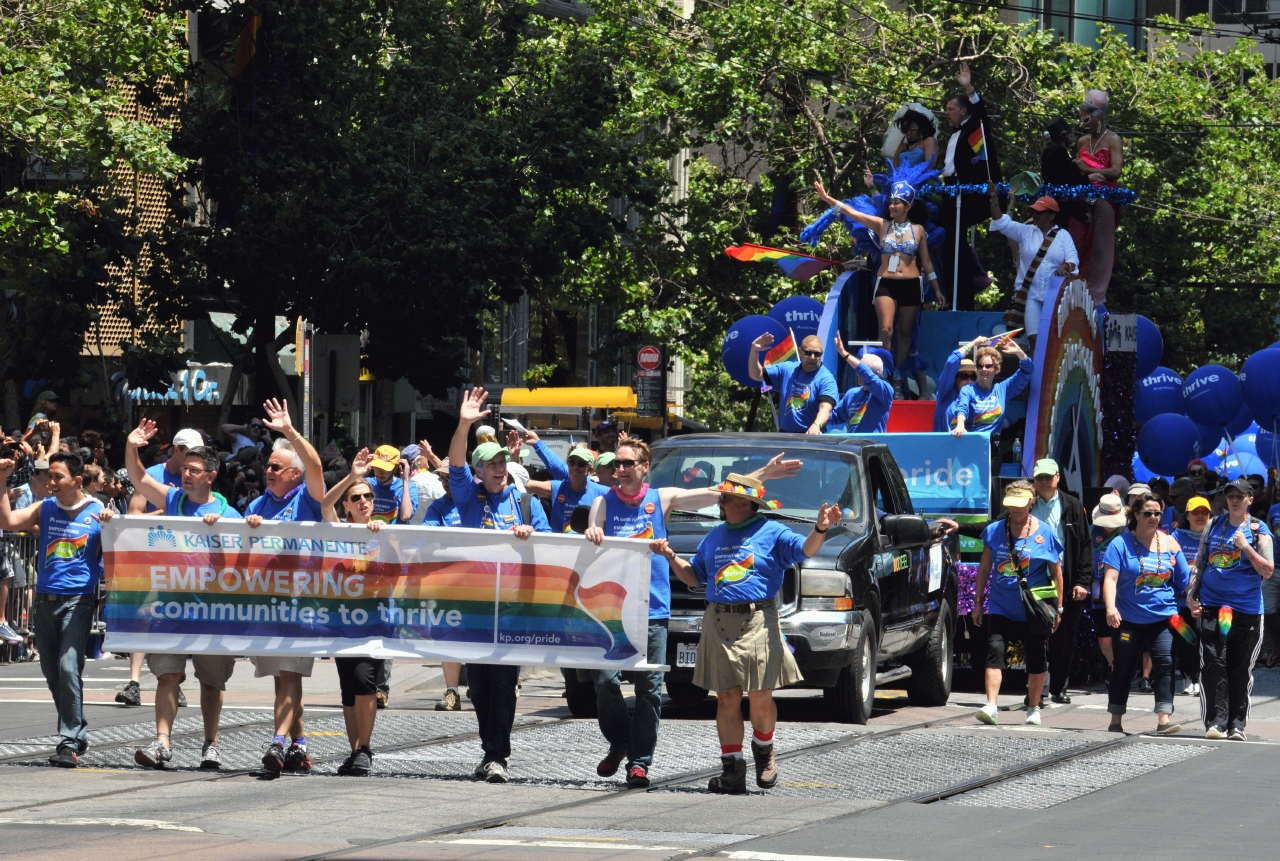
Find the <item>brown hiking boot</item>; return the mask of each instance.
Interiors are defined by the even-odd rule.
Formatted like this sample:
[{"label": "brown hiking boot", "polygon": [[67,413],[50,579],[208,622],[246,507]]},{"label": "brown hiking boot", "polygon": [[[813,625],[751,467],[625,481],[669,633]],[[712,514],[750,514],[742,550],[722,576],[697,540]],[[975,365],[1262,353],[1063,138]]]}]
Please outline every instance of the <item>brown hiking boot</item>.
[{"label": "brown hiking boot", "polygon": [[776,785],[779,774],[774,754],[774,744],[762,746],[757,744],[753,741],[751,745],[754,759],[757,785],[762,788],[769,789]]},{"label": "brown hiking boot", "polygon": [[732,756],[721,756],[723,771],[721,775],[710,779],[708,787],[709,791],[714,794],[728,794],[733,795],[746,793],[746,765],[744,759]]}]

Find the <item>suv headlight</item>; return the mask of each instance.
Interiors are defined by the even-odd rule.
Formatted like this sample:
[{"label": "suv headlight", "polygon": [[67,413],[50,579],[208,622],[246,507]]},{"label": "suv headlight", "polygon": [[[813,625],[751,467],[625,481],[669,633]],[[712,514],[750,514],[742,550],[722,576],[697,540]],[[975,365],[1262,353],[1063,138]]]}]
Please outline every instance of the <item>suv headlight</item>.
[{"label": "suv headlight", "polygon": [[800,591],[802,596],[809,597],[845,597],[848,591],[848,577],[843,571],[835,570],[822,570],[802,569],[800,573]]}]

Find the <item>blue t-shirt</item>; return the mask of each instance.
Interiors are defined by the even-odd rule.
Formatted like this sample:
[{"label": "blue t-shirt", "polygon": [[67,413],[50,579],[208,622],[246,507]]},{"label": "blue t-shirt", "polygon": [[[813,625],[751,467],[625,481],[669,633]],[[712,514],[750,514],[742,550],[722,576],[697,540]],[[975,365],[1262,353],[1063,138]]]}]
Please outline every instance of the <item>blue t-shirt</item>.
[{"label": "blue t-shirt", "polygon": [[198,506],[181,488],[169,488],[167,493],[165,511],[165,516],[202,517],[206,514],[218,514],[227,519],[243,519],[243,515],[226,501],[216,496],[211,496],[208,502]]},{"label": "blue t-shirt", "polygon": [[1049,565],[1060,561],[1063,548],[1047,525],[1033,517],[1035,528],[1027,537],[1015,540],[1015,547],[1020,559],[1020,572],[1015,572],[1006,541],[1006,518],[990,523],[983,533],[982,540],[990,554],[991,568],[988,578],[988,614],[1000,615],[1015,621],[1025,621],[1025,610],[1022,603],[1020,577],[1025,576],[1030,587],[1035,588],[1055,585]]},{"label": "blue t-shirt", "polygon": [[[182,483],[181,473],[175,474],[168,472],[166,462],[157,464],[147,468],[145,472],[150,476],[163,485],[170,487],[175,487],[181,489]],[[158,509],[148,501],[144,510],[144,513],[154,512]]]},{"label": "blue t-shirt", "polygon": [[948,423],[948,413],[958,396],[954,383],[961,362],[966,352],[962,349],[957,349],[949,355],[938,377],[936,391],[936,399],[933,426],[933,432],[946,432],[950,429]]},{"label": "blue t-shirt", "polygon": [[[604,531],[607,536],[650,540],[668,537],[659,489],[650,487],[637,506],[631,506],[622,501],[612,487],[603,495],[604,505]],[[652,553],[649,603],[651,620],[670,618],[670,567],[667,558]]]},{"label": "blue t-shirt", "polygon": [[969,384],[962,389],[948,413],[948,425],[953,429],[957,416],[964,416],[967,431],[990,435],[999,433],[1002,429],[1007,402],[1021,392],[1029,384],[1035,364],[1028,357],[1020,361],[1017,373],[984,392],[977,383]]},{"label": "blue t-shirt", "polygon": [[1191,572],[1182,550],[1173,551],[1174,541],[1164,533],[1157,533],[1157,550],[1153,551],[1141,545],[1131,532],[1117,537],[1110,542],[1104,558],[1104,566],[1118,571],[1115,602],[1117,610],[1123,620],[1139,624],[1147,624],[1166,621],[1178,611],[1177,592],[1185,590]]},{"label": "blue t-shirt", "polygon": [[798,361],[788,361],[764,368],[764,375],[767,382],[780,393],[779,429],[784,432],[805,433],[816,419],[820,402],[825,399],[834,405],[840,395],[833,375],[823,366],[812,372],[806,372]]},{"label": "blue t-shirt", "polygon": [[699,582],[706,584],[706,600],[719,603],[740,603],[770,600],[778,593],[787,568],[805,558],[803,550],[804,539],[786,526],[759,515],[736,528],[723,523],[713,528],[701,542],[690,563]]},{"label": "blue t-shirt", "polygon": [[532,445],[533,450],[543,462],[552,478],[558,480],[566,480],[570,477],[567,463],[563,460],[541,440]]},{"label": "blue t-shirt", "polygon": [[[369,482],[374,494],[372,519],[389,524],[393,524],[398,522],[401,495],[403,480],[399,477],[393,477],[389,484],[383,484],[375,478]],[[409,492],[412,509],[416,511],[419,501],[418,488],[416,482],[410,482]]]},{"label": "blue t-shirt", "polygon": [[1277,533],[1277,526],[1280,526],[1280,504],[1276,504],[1271,507],[1268,512],[1266,522],[1269,529],[1275,534]]},{"label": "blue t-shirt", "polygon": [[281,498],[275,497],[270,490],[266,490],[246,507],[245,516],[256,514],[267,520],[303,522],[322,522],[321,504],[312,497],[303,483]]},{"label": "blue t-shirt", "polygon": [[1093,550],[1094,574],[1091,585],[1091,604],[1094,609],[1105,609],[1105,602],[1102,596],[1101,587],[1104,577],[1104,558],[1109,545],[1116,535],[1127,533],[1127,527],[1120,527],[1118,532],[1095,525],[1090,526],[1090,538]]},{"label": "blue t-shirt", "polygon": [[36,593],[64,595],[93,594],[103,571],[100,526],[96,516],[104,508],[97,500],[90,498],[73,512],[62,508],[52,496],[41,502],[39,518],[39,546]]},{"label": "blue t-shirt", "polygon": [[423,526],[456,527],[461,526],[461,519],[451,496],[447,495],[438,498],[431,503],[427,510],[423,520]]},{"label": "blue t-shirt", "polygon": [[864,365],[859,365],[855,371],[863,384],[846,391],[837,404],[826,427],[827,432],[852,433],[885,433],[894,395],[892,385]]},{"label": "blue t-shirt", "polygon": [[568,480],[551,482],[552,492],[549,521],[554,532],[570,532],[570,522],[574,509],[580,505],[590,506],[596,498],[605,494],[608,488],[596,482],[587,481],[584,490],[580,492],[574,490]]},{"label": "blue t-shirt", "polygon": [[[1183,528],[1176,528],[1172,534],[1182,550],[1184,557],[1194,560],[1196,558],[1203,533],[1199,533]],[[1186,594],[1186,582],[1180,585],[1175,584],[1175,590],[1179,607],[1187,607]]]},{"label": "blue t-shirt", "polygon": [[[521,493],[509,485],[500,494],[489,494],[482,485],[475,482],[469,466],[454,466],[450,465],[450,488],[462,527],[508,531],[523,523],[519,502]],[[551,532],[543,506],[535,498],[530,507],[531,524],[537,532]]]},{"label": "blue t-shirt", "polygon": [[1234,542],[1234,535],[1238,531],[1245,535],[1250,546],[1257,550],[1258,538],[1262,536],[1273,537],[1267,525],[1249,515],[1247,522],[1237,527],[1231,525],[1227,516],[1222,515],[1208,527],[1206,539],[1206,557],[1200,583],[1199,600],[1203,605],[1214,607],[1228,606],[1241,613],[1252,614],[1263,614],[1262,578]]}]

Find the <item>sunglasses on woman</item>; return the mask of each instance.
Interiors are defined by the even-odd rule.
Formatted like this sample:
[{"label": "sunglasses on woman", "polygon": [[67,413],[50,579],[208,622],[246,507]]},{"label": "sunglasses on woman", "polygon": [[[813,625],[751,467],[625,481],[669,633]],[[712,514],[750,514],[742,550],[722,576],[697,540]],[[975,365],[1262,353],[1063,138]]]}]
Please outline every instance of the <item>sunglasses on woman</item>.
[{"label": "sunglasses on woman", "polygon": [[371,501],[374,499],[374,495],[370,492],[353,494],[348,497],[347,501],[354,504],[364,501]]},{"label": "sunglasses on woman", "polygon": [[1143,511],[1138,512],[1138,516],[1146,518],[1158,518],[1162,515],[1162,511],[1143,510]]},{"label": "sunglasses on woman", "polygon": [[977,366],[979,370],[995,370],[996,366],[994,363],[984,363]]}]

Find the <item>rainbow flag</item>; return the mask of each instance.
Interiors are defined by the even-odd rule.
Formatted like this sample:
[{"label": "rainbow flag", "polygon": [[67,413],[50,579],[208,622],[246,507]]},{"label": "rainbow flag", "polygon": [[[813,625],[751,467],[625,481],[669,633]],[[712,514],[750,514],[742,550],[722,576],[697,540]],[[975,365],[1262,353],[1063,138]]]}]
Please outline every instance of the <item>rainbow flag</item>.
[{"label": "rainbow flag", "polygon": [[1185,640],[1189,643],[1194,643],[1196,640],[1196,635],[1183,617],[1179,613],[1174,613],[1169,618],[1170,627]]},{"label": "rainbow flag", "polygon": [[968,138],[968,143],[974,153],[971,163],[976,164],[981,161],[986,161],[988,156],[985,140],[984,124],[980,123],[979,128],[972,133]]},{"label": "rainbow flag", "polygon": [[787,276],[799,282],[805,282],[827,268],[834,265],[840,265],[838,261],[829,260],[806,254],[754,244],[747,243],[742,245],[726,248],[726,254],[734,259],[745,262],[772,261],[777,264]]},{"label": "rainbow flag", "polygon": [[1228,606],[1222,606],[1218,612],[1218,627],[1223,637],[1228,636],[1233,624],[1233,609]]},{"label": "rainbow flag", "polygon": [[788,337],[768,350],[762,361],[763,367],[768,367],[782,362],[798,360],[798,351],[793,331],[788,330]]}]

